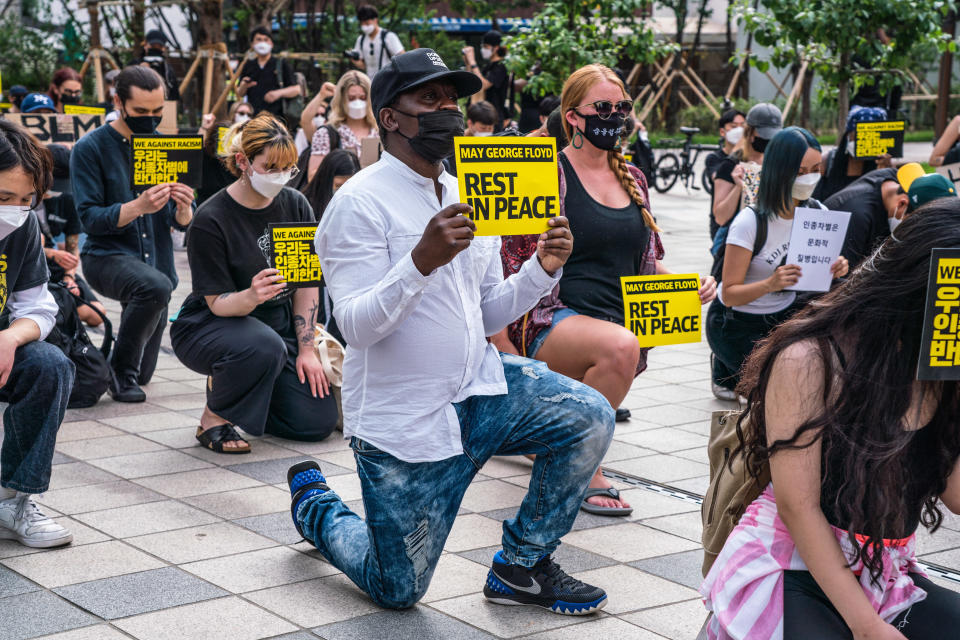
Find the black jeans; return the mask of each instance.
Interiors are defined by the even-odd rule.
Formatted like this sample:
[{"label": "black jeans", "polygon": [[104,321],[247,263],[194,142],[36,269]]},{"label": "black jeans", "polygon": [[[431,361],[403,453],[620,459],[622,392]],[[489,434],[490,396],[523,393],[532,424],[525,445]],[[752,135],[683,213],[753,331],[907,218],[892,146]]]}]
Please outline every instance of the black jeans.
[{"label": "black jeans", "polygon": [[144,385],[149,382],[155,370],[161,341],[166,325],[167,309],[174,286],[168,277],[158,270],[131,256],[117,255],[103,256],[83,255],[82,259],[83,271],[90,285],[102,295],[120,301],[122,308],[121,321],[118,329],[112,357],[112,366],[118,377],[136,376],[138,384]]},{"label": "black jeans", "polygon": [[181,362],[193,371],[210,376],[207,388],[207,407],[214,413],[255,436],[265,433],[293,440],[317,441],[325,438],[333,431],[338,419],[337,403],[332,394],[318,399],[311,395],[309,384],[300,382],[296,370],[298,347],[294,336],[283,337],[265,323],[253,317],[220,317],[204,310],[183,310],[171,327],[171,339],[175,354]]},{"label": "black jeans", "polygon": [[793,306],[772,314],[751,314],[738,312],[724,306],[719,299],[715,299],[708,310],[706,325],[707,339],[713,354],[713,381],[722,386],[732,389],[739,383],[741,368],[757,342],[764,338],[778,325],[788,319],[797,309]]},{"label": "black jeans", "polygon": [[[784,571],[784,640],[804,639],[831,640],[853,640],[853,635],[840,615],[808,571]],[[941,640],[954,637],[960,627],[960,594],[939,586],[917,574],[909,574],[915,584],[925,590],[928,596],[897,617],[893,623],[909,640]]]},{"label": "black jeans", "polygon": [[9,403],[3,414],[3,437],[0,452],[0,486],[22,492],[34,494],[45,492],[48,488],[57,433],[62,422],[74,380],[75,366],[58,348],[49,343],[34,341],[16,349],[13,367],[6,384],[0,391],[0,400]]}]

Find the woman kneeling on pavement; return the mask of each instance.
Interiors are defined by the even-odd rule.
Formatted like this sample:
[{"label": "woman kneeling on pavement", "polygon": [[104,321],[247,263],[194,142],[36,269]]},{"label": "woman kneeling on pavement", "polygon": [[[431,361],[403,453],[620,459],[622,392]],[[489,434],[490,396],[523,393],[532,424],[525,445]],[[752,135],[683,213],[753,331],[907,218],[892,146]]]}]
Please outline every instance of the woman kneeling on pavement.
[{"label": "woman kneeling on pavement", "polygon": [[[559,155],[561,214],[569,218],[574,240],[573,252],[565,265],[559,285],[530,312],[507,328],[495,341],[500,349],[544,361],[552,370],[585,383],[600,392],[614,408],[622,403],[636,375],[646,369],[646,350],[640,348],[636,336],[624,326],[620,276],[664,274],[671,273],[660,263],[664,250],[649,205],[646,182],[640,170],[627,165],[620,150],[621,128],[633,107],[622,82],[613,71],[603,65],[589,65],[574,72],[566,82],[560,99],[564,133],[571,142]],[[624,516],[633,511],[598,468],[592,479],[580,508],[595,515]],[[504,237],[501,253],[506,274],[515,273],[537,250],[537,236]],[[707,275],[700,290],[701,301],[708,302],[715,296],[715,280]]]},{"label": "woman kneeling on pavement", "polygon": [[318,288],[288,288],[271,264],[269,253],[269,224],[291,222],[315,225],[315,216],[304,195],[285,186],[295,170],[297,156],[293,139],[280,121],[266,112],[235,126],[226,134],[226,166],[238,179],[200,206],[188,233],[187,250],[194,286],[170,332],[175,355],[190,369],[208,375],[207,399],[196,438],[206,447],[221,453],[247,453],[251,448],[236,430],[236,426],[254,437],[266,433],[287,439],[315,441],[328,437],[337,422],[337,408],[312,342],[318,306]]},{"label": "woman kneeling on pavement", "polygon": [[960,624],[960,595],[933,583],[916,562],[916,533],[921,523],[933,533],[943,522],[945,510],[960,514],[960,384],[956,381],[917,381],[917,370],[932,248],[960,248],[960,200],[953,198],[931,202],[909,215],[888,240],[841,285],[776,329],[747,360],[739,392],[749,398],[749,414],[739,424],[740,449],[754,478],[769,469],[772,481],[749,507],[731,533],[700,590],[713,614],[707,630],[710,639],[738,638],[929,640],[955,638]]}]

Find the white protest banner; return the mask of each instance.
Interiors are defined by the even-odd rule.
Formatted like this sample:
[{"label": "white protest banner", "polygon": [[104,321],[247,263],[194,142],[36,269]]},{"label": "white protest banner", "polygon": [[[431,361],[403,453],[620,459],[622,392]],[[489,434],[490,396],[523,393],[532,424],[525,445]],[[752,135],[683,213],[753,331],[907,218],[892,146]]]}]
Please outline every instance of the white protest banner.
[{"label": "white protest banner", "polygon": [[803,271],[798,283],[786,289],[796,291],[824,292],[829,290],[833,277],[829,268],[839,257],[846,234],[851,214],[847,212],[797,207],[795,211],[786,263],[798,265]]}]

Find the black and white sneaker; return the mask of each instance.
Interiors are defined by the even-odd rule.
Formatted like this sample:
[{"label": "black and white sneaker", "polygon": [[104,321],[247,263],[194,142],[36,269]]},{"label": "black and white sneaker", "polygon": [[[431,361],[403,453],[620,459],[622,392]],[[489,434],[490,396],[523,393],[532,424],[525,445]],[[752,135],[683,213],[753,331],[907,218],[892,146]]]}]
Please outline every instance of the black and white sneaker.
[{"label": "black and white sneaker", "polygon": [[533,605],[549,609],[556,613],[566,615],[586,615],[602,609],[607,604],[607,596],[604,590],[584,583],[568,575],[548,555],[543,557],[531,568],[507,563],[499,550],[494,557],[484,588],[484,596],[493,603],[509,605]]}]

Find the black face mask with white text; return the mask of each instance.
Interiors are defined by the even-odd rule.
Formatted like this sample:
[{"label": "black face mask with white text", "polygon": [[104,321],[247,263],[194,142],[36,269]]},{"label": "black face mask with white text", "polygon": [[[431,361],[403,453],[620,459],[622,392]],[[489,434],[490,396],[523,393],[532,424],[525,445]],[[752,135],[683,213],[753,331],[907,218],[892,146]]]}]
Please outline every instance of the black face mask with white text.
[{"label": "black face mask with white text", "polygon": [[579,132],[592,144],[599,149],[610,150],[617,148],[623,128],[624,116],[618,113],[614,113],[606,120],[601,118],[597,115],[583,115],[574,109],[574,113],[585,119],[584,129]]},{"label": "black face mask with white text", "polygon": [[408,140],[412,149],[430,163],[436,163],[454,154],[454,138],[463,135],[465,126],[462,114],[459,110],[443,109],[413,115],[394,108],[394,111],[411,118],[415,117],[418,121],[418,133],[414,136],[407,136],[397,129],[397,133]]}]

